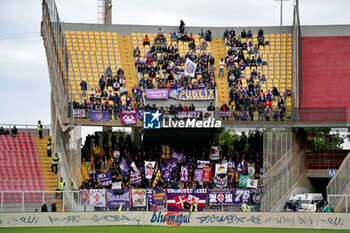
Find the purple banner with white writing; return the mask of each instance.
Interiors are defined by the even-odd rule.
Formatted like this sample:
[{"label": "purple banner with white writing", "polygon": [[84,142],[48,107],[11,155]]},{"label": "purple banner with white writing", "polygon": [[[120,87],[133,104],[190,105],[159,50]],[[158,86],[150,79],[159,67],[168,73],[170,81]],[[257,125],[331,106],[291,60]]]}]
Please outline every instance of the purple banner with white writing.
[{"label": "purple banner with white writing", "polygon": [[130,190],[126,189],[123,189],[123,193],[118,192],[115,190],[108,190],[107,193],[107,207],[112,208],[119,208],[121,203],[123,206],[124,207],[130,207]]},{"label": "purple banner with white writing", "polygon": [[233,203],[233,190],[231,189],[220,189],[216,190],[210,189],[208,191],[208,202],[210,206],[219,206],[232,205]]},{"label": "purple banner with white writing", "polygon": [[180,178],[180,182],[184,183],[188,181],[188,166],[181,166]]},{"label": "purple banner with white writing", "polygon": [[91,110],[90,113],[90,121],[109,121],[110,119],[109,112],[107,111],[101,111]]},{"label": "purple banner with white writing", "polygon": [[177,162],[178,163],[182,162],[183,158],[183,154],[181,153],[179,153],[173,152],[172,156],[172,160]]},{"label": "purple banner with white writing", "polygon": [[194,178],[198,181],[200,185],[203,185],[203,170],[201,169],[195,169],[194,174]]},{"label": "purple banner with white writing", "polygon": [[236,203],[248,202],[249,204],[251,201],[251,193],[250,189],[233,189],[233,202]]},{"label": "purple banner with white writing", "polygon": [[128,125],[137,124],[137,120],[138,118],[136,110],[128,111],[124,110],[122,111],[121,111],[120,115],[121,123],[124,125]]},{"label": "purple banner with white writing", "polygon": [[137,110],[138,118],[138,119],[142,121],[143,119],[143,112],[145,111],[141,110]]},{"label": "purple banner with white writing", "polygon": [[210,167],[210,160],[197,160],[196,163],[196,168],[201,169],[204,167]]},{"label": "purple banner with white writing", "polygon": [[193,119],[200,120],[202,119],[202,112],[200,111],[178,111],[176,114],[176,118],[179,120]]},{"label": "purple banner with white writing", "polygon": [[168,92],[170,92],[166,89],[147,89],[146,92],[146,98],[149,99],[168,99]]},{"label": "purple banner with white writing", "polygon": [[166,192],[163,190],[153,190],[152,197],[153,197],[152,200],[154,205],[161,205],[166,203]]},{"label": "purple banner with white writing", "polygon": [[106,172],[108,173],[102,173],[97,175],[97,177],[98,181],[101,186],[107,186],[112,184],[112,181],[111,172]]},{"label": "purple banner with white writing", "polygon": [[84,109],[73,109],[73,117],[76,118],[82,117],[86,117],[86,110]]},{"label": "purple banner with white writing", "polygon": [[248,113],[247,111],[233,111],[233,118],[238,119],[245,120],[249,120]]},{"label": "purple banner with white writing", "polygon": [[192,189],[167,189],[166,191],[168,212],[169,211],[190,211],[191,206],[193,202],[197,203],[197,204],[198,211],[203,211],[205,207],[207,193],[207,189],[197,189],[194,196],[193,194],[192,196]]}]

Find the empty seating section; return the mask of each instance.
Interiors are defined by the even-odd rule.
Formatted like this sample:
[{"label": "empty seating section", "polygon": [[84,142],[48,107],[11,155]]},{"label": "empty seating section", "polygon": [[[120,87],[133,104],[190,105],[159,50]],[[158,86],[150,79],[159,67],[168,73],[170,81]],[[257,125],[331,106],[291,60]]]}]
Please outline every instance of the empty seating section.
[{"label": "empty seating section", "polygon": [[[36,147],[32,133],[23,132],[19,132],[16,138],[13,138],[9,136],[0,135],[0,190],[46,190],[45,183]],[[22,194],[17,194],[5,193],[4,198],[4,202],[12,200],[22,201]],[[25,194],[24,199],[27,203],[28,202],[42,198],[42,194],[34,194]]]},{"label": "empty seating section", "polygon": [[68,30],[64,32],[71,60],[71,66],[69,69],[69,77],[72,88],[73,95],[76,100],[81,100],[81,95],[80,84],[83,79],[88,83],[88,90],[91,87],[98,87],[98,82],[101,75],[105,72],[106,68],[110,65],[113,71],[116,72],[117,67],[121,67],[121,58],[117,32],[77,31]]},{"label": "empty seating section", "polygon": [[[256,71],[261,73],[265,75],[266,79],[266,83],[261,83],[261,89],[266,93],[269,89],[271,92],[273,87],[276,87],[282,96],[287,89],[292,90],[292,35],[289,33],[284,33],[280,34],[264,34],[264,40],[269,41],[269,45],[260,46],[258,55],[260,55],[263,60],[268,65],[258,66]],[[242,75],[246,77],[250,77],[250,73],[255,67],[250,68],[248,65],[243,72]],[[242,39],[242,42],[246,41],[248,45],[250,40],[252,40],[253,44],[258,44],[257,36],[258,35],[254,34],[252,39],[246,39]],[[287,114],[291,109],[291,98],[286,98],[286,106]],[[244,56],[245,57],[249,56],[246,50],[243,50]],[[277,102],[273,102],[273,107],[277,106]],[[226,52],[229,50],[230,46],[226,46]]]}]

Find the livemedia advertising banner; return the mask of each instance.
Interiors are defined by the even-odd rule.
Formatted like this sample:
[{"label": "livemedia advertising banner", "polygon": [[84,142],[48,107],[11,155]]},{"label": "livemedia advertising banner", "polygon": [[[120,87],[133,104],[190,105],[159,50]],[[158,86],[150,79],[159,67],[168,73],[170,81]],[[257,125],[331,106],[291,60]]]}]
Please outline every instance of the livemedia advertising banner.
[{"label": "livemedia advertising banner", "polygon": [[179,120],[193,119],[200,120],[202,119],[202,112],[200,111],[178,111],[176,114],[176,118]]},{"label": "livemedia advertising banner", "polygon": [[109,113],[108,111],[104,111],[90,110],[90,121],[109,121],[110,119]]},{"label": "livemedia advertising banner", "polygon": [[137,124],[138,115],[136,114],[138,114],[136,110],[129,111],[125,110],[122,110],[120,114],[121,123],[124,125],[128,125]]},{"label": "livemedia advertising banner", "polygon": [[130,190],[128,189],[124,189],[120,192],[109,190],[107,192],[107,206],[111,208],[119,208],[121,203],[123,206],[124,207],[129,207],[130,205]]},{"label": "livemedia advertising banner", "polygon": [[216,189],[218,190],[209,189],[208,192],[208,201],[210,206],[220,206],[233,205],[233,190],[231,189]]},{"label": "livemedia advertising banner", "polygon": [[147,89],[146,92],[146,98],[149,99],[168,99],[168,89]]},{"label": "livemedia advertising banner", "polygon": [[97,175],[97,177],[98,181],[101,186],[107,186],[113,183],[112,182],[111,172],[106,172],[108,173],[102,173]]},{"label": "livemedia advertising banner", "polygon": [[184,90],[180,89],[181,90],[171,89],[173,90],[169,90],[169,97],[174,99],[183,100],[214,100],[215,98],[215,89],[191,89],[193,90],[182,89]]},{"label": "livemedia advertising banner", "polygon": [[168,212],[169,211],[190,211],[191,206],[194,201],[197,202],[197,210],[199,211],[203,211],[205,207],[206,198],[207,194],[207,189],[197,189],[194,196],[192,194],[192,189],[167,189],[166,191]]}]

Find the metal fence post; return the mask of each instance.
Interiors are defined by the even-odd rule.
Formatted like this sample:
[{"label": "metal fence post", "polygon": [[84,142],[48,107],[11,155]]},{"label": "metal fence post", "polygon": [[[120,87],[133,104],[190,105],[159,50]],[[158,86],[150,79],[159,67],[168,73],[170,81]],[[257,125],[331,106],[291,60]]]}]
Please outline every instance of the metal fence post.
[{"label": "metal fence post", "polygon": [[22,212],[24,212],[24,191],[22,191]]},{"label": "metal fence post", "polygon": [[62,193],[62,201],[63,199],[62,204],[62,212],[64,212],[65,200],[65,194],[64,196],[65,192],[66,191],[61,191]]},{"label": "metal fence post", "polygon": [[346,213],[348,213],[348,196],[346,196],[345,199],[345,203],[346,205],[345,204],[346,208]]},{"label": "metal fence post", "polygon": [[4,195],[4,191],[1,191],[1,212],[3,212],[3,203]]}]

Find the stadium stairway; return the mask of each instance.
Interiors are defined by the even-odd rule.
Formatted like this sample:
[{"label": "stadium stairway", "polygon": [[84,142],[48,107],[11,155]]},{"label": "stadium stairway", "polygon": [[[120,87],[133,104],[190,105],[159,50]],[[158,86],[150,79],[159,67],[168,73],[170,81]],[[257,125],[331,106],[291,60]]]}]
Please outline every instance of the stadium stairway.
[{"label": "stadium stairway", "polygon": [[[58,185],[58,175],[51,172],[52,158],[47,156],[47,145],[48,139],[52,138],[48,136],[43,136],[43,139],[40,139],[39,136],[34,136],[34,139],[39,157],[43,175],[46,185],[46,190],[49,191],[53,191],[57,189]],[[61,211],[62,209],[62,200],[58,199],[59,198],[54,198],[57,204],[57,211]]]},{"label": "stadium stairway", "polygon": [[131,37],[129,36],[119,36],[119,43],[121,54],[121,60],[122,68],[124,72],[126,83],[125,85],[129,95],[132,96],[132,89],[135,85],[137,86],[138,84],[136,68],[135,69],[133,51]]},{"label": "stadium stairway", "polygon": [[219,70],[219,62],[221,58],[225,59],[225,46],[224,42],[222,38],[213,38],[212,41],[212,54],[215,59],[215,63],[214,66],[216,70],[215,69],[215,74],[217,86],[217,95],[218,107],[220,107],[224,101],[227,105],[229,101],[229,88],[227,80],[227,68],[225,65],[224,74],[224,78],[218,78]]}]

